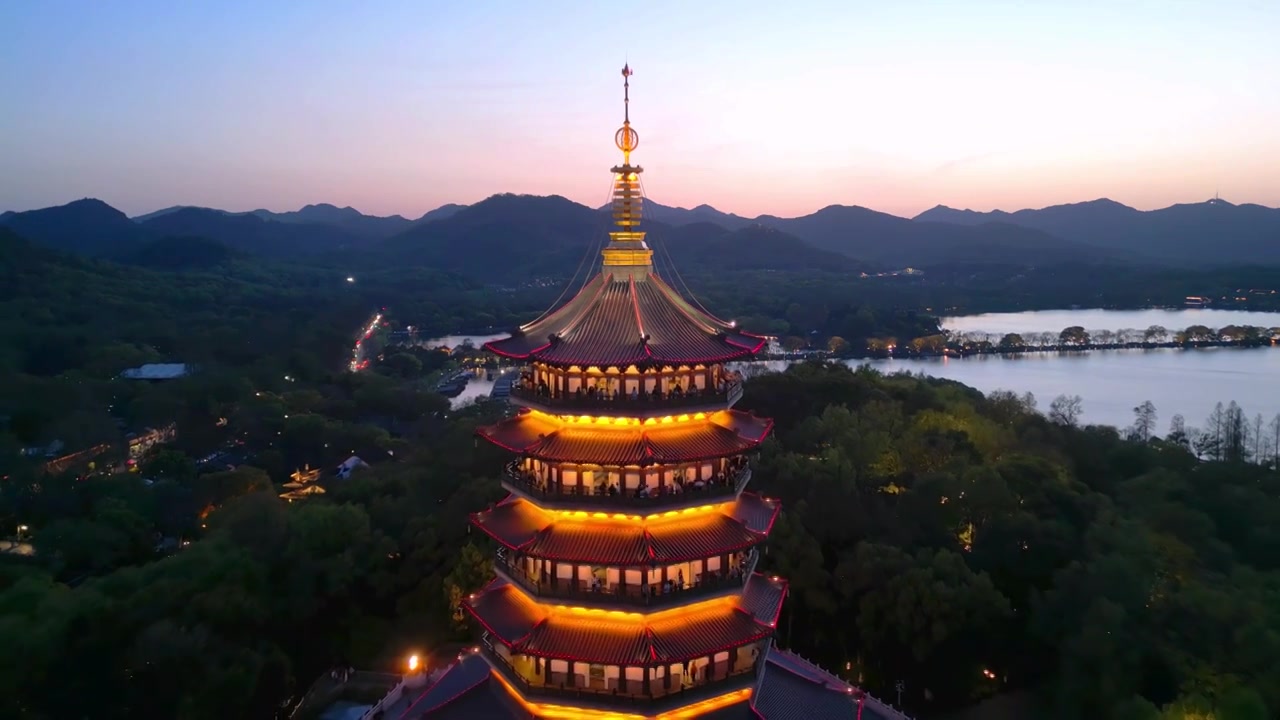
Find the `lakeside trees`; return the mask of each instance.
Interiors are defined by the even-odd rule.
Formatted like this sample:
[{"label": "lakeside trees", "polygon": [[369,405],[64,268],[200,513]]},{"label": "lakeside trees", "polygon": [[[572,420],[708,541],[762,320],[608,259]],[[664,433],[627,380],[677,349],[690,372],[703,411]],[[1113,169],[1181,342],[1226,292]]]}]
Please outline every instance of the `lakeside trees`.
[{"label": "lakeside trees", "polygon": [[1201,325],[1193,325],[1181,331],[1172,331],[1154,324],[1146,329],[1088,330],[1081,326],[1072,326],[1055,333],[1050,331],[997,334],[978,331],[964,331],[948,333],[946,347],[959,352],[1022,352],[1101,348],[1192,347],[1212,345],[1228,345],[1246,347],[1266,346],[1280,340],[1280,328],[1255,326],[1229,325],[1217,330]]}]

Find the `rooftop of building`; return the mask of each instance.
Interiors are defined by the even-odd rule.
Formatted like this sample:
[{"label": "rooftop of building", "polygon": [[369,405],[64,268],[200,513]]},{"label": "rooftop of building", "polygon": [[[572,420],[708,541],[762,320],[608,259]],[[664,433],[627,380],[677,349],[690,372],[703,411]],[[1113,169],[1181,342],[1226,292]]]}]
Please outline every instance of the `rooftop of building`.
[{"label": "rooftop of building", "polygon": [[606,665],[643,667],[683,661],[764,639],[773,633],[786,591],[786,581],[761,575],[751,576],[741,594],[647,615],[555,607],[538,604],[513,585],[497,579],[483,590],[470,596],[463,605],[495,640],[507,646],[513,653]]},{"label": "rooftop of building", "polygon": [[120,376],[127,379],[156,380],[172,379],[184,376],[190,371],[189,365],[182,363],[148,363],[135,368],[125,369]]},{"label": "rooftop of building", "polygon": [[513,359],[530,359],[557,365],[602,366],[686,365],[725,362],[749,357],[764,347],[765,338],[746,333],[692,305],[653,272],[623,275],[605,269],[585,284],[573,298],[544,317],[518,329],[511,337],[486,343],[486,349]]},{"label": "rooftop of building", "polygon": [[616,517],[599,513],[543,510],[529,501],[511,496],[491,509],[472,516],[473,524],[502,545],[522,554],[553,560],[620,566],[636,566],[682,562],[745,550],[765,541],[780,510],[780,503],[751,493],[744,493],[734,501],[645,517],[641,522],[631,516]]},{"label": "rooftop of building", "polygon": [[[767,651],[763,670],[750,694],[726,696],[729,700],[717,708],[710,702],[706,711],[696,715],[704,720],[856,720],[860,700],[863,720],[908,720],[907,716],[873,697],[861,695],[858,689],[791,652],[771,646]],[[398,712],[383,714],[384,720],[458,719],[526,720],[548,716],[539,712],[544,706],[528,703],[512,694],[504,682],[498,679],[483,656],[477,652],[466,652],[433,683],[415,692],[410,701],[399,703]],[[658,719],[691,716],[667,713],[647,717]],[[642,718],[647,716],[617,715],[618,718]]]},{"label": "rooftop of building", "polygon": [[634,465],[701,460],[738,454],[754,449],[766,438],[772,427],[772,421],[734,410],[726,410],[703,415],[695,415],[684,421],[648,421],[644,424],[617,424],[606,420],[591,422],[571,422],[539,412],[524,412],[495,424],[478,429],[479,436],[511,452],[548,461],[568,461],[606,465]]}]

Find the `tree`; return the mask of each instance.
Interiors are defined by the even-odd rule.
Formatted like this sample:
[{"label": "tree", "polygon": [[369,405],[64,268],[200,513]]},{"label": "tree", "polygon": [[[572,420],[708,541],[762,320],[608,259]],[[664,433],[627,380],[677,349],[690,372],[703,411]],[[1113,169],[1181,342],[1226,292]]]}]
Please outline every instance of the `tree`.
[{"label": "tree", "polygon": [[1242,409],[1235,401],[1231,401],[1224,412],[1221,423],[1221,459],[1230,462],[1243,462],[1248,460],[1250,455],[1250,447],[1249,438],[1250,430],[1248,421]]},{"label": "tree", "polygon": [[1271,438],[1271,448],[1270,467],[1274,470],[1280,470],[1280,412],[1273,417],[1268,427],[1268,433]]},{"label": "tree", "polygon": [[1069,396],[1064,394],[1056,397],[1051,403],[1048,416],[1051,421],[1057,424],[1069,427],[1076,427],[1083,412],[1082,407],[1082,398],[1078,395]]},{"label": "tree", "polygon": [[1059,342],[1063,345],[1075,345],[1079,346],[1088,345],[1090,341],[1090,334],[1081,326],[1070,326],[1061,331],[1059,335]]},{"label": "tree", "polygon": [[1165,441],[1190,449],[1190,437],[1187,430],[1183,416],[1180,414],[1176,414],[1171,418],[1170,428],[1166,436]]},{"label": "tree", "polygon": [[1027,346],[1026,340],[1019,333],[1008,333],[1003,336],[999,342],[999,347],[1003,350],[1013,350],[1023,348]]},{"label": "tree", "polygon": [[1146,442],[1151,438],[1156,426],[1157,416],[1156,409],[1152,401],[1148,400],[1134,408],[1135,421],[1131,431],[1134,437],[1141,442]]},{"label": "tree", "polygon": [[401,377],[406,378],[411,378],[416,377],[423,371],[423,364],[418,358],[411,354],[403,352],[396,352],[387,357],[386,364],[392,371]]},{"label": "tree", "polygon": [[492,559],[481,551],[472,543],[468,543],[461,548],[452,570],[444,578],[445,592],[456,628],[460,633],[467,630],[466,613],[462,606],[462,600],[467,594],[477,591],[488,581],[492,574]]}]

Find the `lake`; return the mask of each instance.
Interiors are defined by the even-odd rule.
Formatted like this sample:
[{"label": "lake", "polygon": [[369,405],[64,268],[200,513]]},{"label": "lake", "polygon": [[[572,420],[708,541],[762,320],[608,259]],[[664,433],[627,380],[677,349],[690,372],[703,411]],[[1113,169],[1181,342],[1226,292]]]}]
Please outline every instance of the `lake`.
[{"label": "lake", "polygon": [[[1237,401],[1250,417],[1259,412],[1268,419],[1280,411],[1280,348],[1207,348],[1203,349],[1106,350],[1077,353],[1029,353],[1014,355],[981,355],[959,358],[852,360],[849,365],[868,364],[884,372],[905,371],[958,381],[984,392],[1000,389],[1034,393],[1043,412],[1059,394],[1079,394],[1083,399],[1083,422],[1126,427],[1132,424],[1134,407],[1149,399],[1157,406],[1159,431],[1163,435],[1173,414],[1182,414],[1189,426],[1202,426],[1217,402]],[[1076,324],[1091,330],[1143,329],[1156,324],[1173,331],[1198,323],[1215,329],[1231,325],[1280,326],[1280,314],[1201,309],[1125,311],[1068,310],[989,314],[944,318],[943,327],[957,332],[1020,333],[1057,331]],[[492,383],[473,381],[459,401],[487,394]],[[787,361],[768,361],[754,364],[781,371]],[[477,346],[493,336],[471,338]],[[465,337],[456,335],[449,344],[459,344]]]}]

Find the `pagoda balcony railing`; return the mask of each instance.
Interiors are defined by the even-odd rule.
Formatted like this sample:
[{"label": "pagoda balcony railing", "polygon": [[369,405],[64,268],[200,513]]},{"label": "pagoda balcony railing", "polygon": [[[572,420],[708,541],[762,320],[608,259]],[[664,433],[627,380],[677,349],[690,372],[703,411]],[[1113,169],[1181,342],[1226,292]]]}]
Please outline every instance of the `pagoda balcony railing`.
[{"label": "pagoda balcony railing", "polygon": [[638,489],[628,490],[598,486],[591,488],[576,485],[566,486],[545,482],[520,468],[518,460],[507,464],[502,480],[508,490],[540,505],[556,509],[621,508],[648,509],[673,509],[703,505],[710,502],[727,501],[737,497],[751,480],[751,464],[742,459],[722,477],[704,481],[684,482],[680,490],[661,488],[641,494]]},{"label": "pagoda balcony railing", "polygon": [[691,583],[681,584],[675,580],[662,583],[635,585],[616,584],[610,587],[597,582],[560,578],[542,578],[521,565],[519,559],[501,548],[495,559],[495,570],[504,577],[540,599],[564,600],[591,606],[652,608],[679,605],[712,597],[730,595],[741,591],[747,578],[754,572],[759,559],[759,550],[753,549],[744,554],[737,566],[724,572],[718,571],[705,573]]},{"label": "pagoda balcony railing", "polygon": [[510,395],[518,404],[551,413],[603,412],[626,416],[657,416],[702,411],[712,411],[731,407],[741,399],[744,386],[739,379],[725,383],[719,388],[695,389],[683,392],[618,393],[590,390],[555,395],[546,386],[536,387],[528,377],[520,377],[511,385]]},{"label": "pagoda balcony railing", "polygon": [[599,685],[583,686],[581,677],[571,673],[544,671],[542,676],[532,679],[525,676],[505,657],[496,650],[486,632],[481,645],[481,651],[490,664],[526,697],[604,710],[639,708],[647,713],[667,711],[753,686],[767,653],[761,651],[754,663],[732,668],[727,661],[708,665],[702,679],[691,685],[681,683],[669,688],[664,686],[664,680],[650,680],[646,689],[644,681],[621,678],[593,681]]}]

